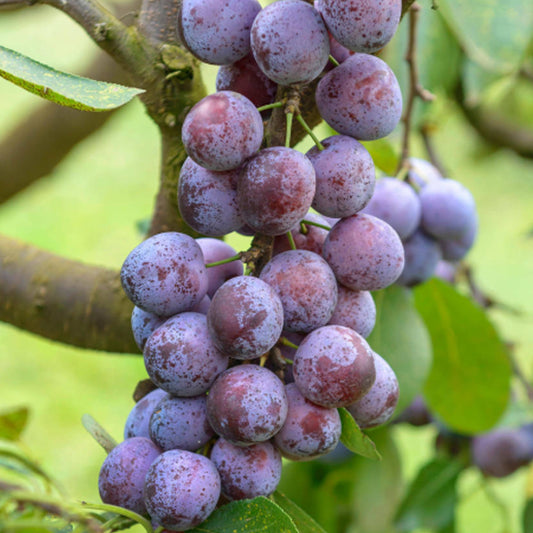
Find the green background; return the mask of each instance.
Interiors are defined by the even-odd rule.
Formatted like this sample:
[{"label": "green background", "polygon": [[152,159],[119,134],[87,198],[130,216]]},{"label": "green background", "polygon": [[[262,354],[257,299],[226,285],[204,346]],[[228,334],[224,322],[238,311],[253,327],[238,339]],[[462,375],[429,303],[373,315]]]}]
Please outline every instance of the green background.
[{"label": "green background", "polygon": [[[139,102],[133,102],[117,113],[104,128],[73,150],[54,172],[0,207],[0,232],[74,259],[117,268],[142,237],[135,224],[150,216],[157,184],[159,150],[157,132]],[[138,380],[146,377],[141,357],[104,354],[71,348],[36,337],[2,324],[0,328],[0,375],[2,379],[0,409],[20,405],[29,406],[32,416],[23,439],[32,454],[74,498],[98,502],[97,474],[105,455],[80,425],[82,413],[91,413],[117,440],[122,438],[123,424],[133,404],[131,394]],[[496,310],[492,315],[503,338],[515,342],[518,357],[526,373],[531,376],[533,345],[533,165],[507,151],[492,151],[484,145],[452,106],[446,112],[435,136],[436,146],[451,176],[471,189],[478,203],[481,232],[469,260],[475,269],[477,281],[490,295],[523,312],[517,317]],[[69,72],[81,73],[94,57],[96,48],[80,29],[65,16],[45,7],[35,7],[14,13],[0,13],[0,44]],[[463,476],[460,486],[462,501],[458,509],[458,532],[504,532],[504,517],[483,492],[474,490],[479,478],[475,471]],[[0,139],[41,104],[41,100],[0,79]],[[407,479],[432,455],[434,429],[397,428],[394,432],[401,450]],[[519,512],[524,501],[527,473],[524,469],[513,477],[492,484],[511,510],[510,531],[518,531]],[[206,68],[211,91],[216,69]]]}]

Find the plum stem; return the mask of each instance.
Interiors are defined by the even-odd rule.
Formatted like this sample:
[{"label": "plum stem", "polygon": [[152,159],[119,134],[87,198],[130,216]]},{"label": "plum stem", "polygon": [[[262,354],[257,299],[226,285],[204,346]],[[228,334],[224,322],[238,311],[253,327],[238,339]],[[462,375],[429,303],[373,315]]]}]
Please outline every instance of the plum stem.
[{"label": "plum stem", "polygon": [[297,349],[299,348],[299,346],[293,343],[285,337],[281,336],[279,340],[279,344],[290,347],[290,348]]},{"label": "plum stem", "polygon": [[322,224],[308,220],[303,220],[302,223],[308,225],[314,226],[330,231],[331,228],[323,224]]},{"label": "plum stem", "polygon": [[306,132],[312,139],[320,151],[324,150],[324,147],[307,123],[301,114],[298,114],[297,117],[298,122],[300,123],[302,127]]},{"label": "plum stem", "polygon": [[275,103],[264,105],[260,107],[257,108],[257,111],[260,112],[272,109],[283,107],[284,103],[282,102],[275,102]]},{"label": "plum stem", "polygon": [[209,268],[229,263],[234,261],[239,260],[242,258],[242,253],[239,253],[235,255],[228,258],[224,259],[214,262],[206,264],[206,268]]},{"label": "plum stem", "polygon": [[296,250],[297,248],[291,231],[288,231],[286,234],[291,248],[292,250]]},{"label": "plum stem", "polygon": [[330,53],[329,57],[329,61],[336,67],[338,67],[340,64]]}]

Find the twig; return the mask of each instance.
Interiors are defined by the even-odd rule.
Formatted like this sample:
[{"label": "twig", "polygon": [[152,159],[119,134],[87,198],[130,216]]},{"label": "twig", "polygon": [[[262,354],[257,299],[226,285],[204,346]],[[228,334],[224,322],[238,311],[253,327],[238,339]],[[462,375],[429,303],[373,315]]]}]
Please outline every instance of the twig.
[{"label": "twig", "polygon": [[415,2],[410,6],[409,17],[409,37],[407,53],[405,59],[408,64],[409,70],[409,91],[404,115],[402,119],[404,126],[404,131],[402,147],[402,151],[398,167],[398,173],[405,164],[409,156],[410,148],[410,136],[411,124],[415,98],[418,97],[425,101],[430,101],[434,99],[434,95],[422,87],[419,81],[418,69],[416,61],[417,39],[416,32],[421,6]]},{"label": "twig", "polygon": [[124,24],[108,10],[95,0],[38,0],[34,3],[30,0],[30,4],[39,3],[49,5],[63,12],[69,16],[81,26],[98,46],[110,55],[133,76],[137,77],[144,65],[146,69],[146,56],[143,52],[142,40],[139,34],[135,29]]},{"label": "twig", "polygon": [[423,124],[420,129],[420,132],[426,151],[431,163],[435,166],[442,176],[446,176],[447,173],[433,144],[431,134],[431,127],[427,124]]}]

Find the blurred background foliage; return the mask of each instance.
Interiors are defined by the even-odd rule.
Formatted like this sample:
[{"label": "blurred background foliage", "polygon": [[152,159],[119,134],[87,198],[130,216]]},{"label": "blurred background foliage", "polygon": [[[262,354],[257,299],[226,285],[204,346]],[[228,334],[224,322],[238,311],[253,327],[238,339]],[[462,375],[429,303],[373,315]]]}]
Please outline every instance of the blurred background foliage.
[{"label": "blurred background foliage", "polygon": [[[476,197],[480,219],[480,235],[468,259],[478,284],[485,293],[518,313],[495,307],[490,315],[502,338],[514,345],[514,355],[528,379],[533,377],[533,29],[533,4],[527,0],[439,0],[437,13],[426,0],[421,15],[418,56],[422,84],[439,97],[432,104],[417,103],[414,126],[430,132],[432,144],[448,176],[463,182]],[[53,171],[3,204],[0,209],[0,232],[73,259],[119,268],[126,255],[143,237],[138,225],[150,217],[158,181],[159,150],[157,130],[136,100],[114,114],[104,126],[73,149]],[[30,420],[22,435],[23,446],[71,498],[98,502],[97,475],[105,455],[81,426],[81,415],[89,411],[117,440],[121,440],[124,422],[133,404],[131,394],[137,382],[146,377],[141,357],[97,353],[56,344],[0,323],[0,374],[3,378],[0,408],[28,407]],[[398,426],[391,430],[372,433],[385,459],[381,464],[358,458],[333,471],[320,464],[312,468],[296,466],[287,470],[284,480],[331,533],[337,520],[350,521],[353,512],[360,513],[359,532],[387,531],[393,503],[397,504],[404,488],[434,454],[435,427],[415,428]],[[99,53],[87,36],[65,15],[40,6],[25,10],[0,13],[0,44],[67,72],[82,73]],[[533,474],[524,469],[507,479],[491,481],[489,490],[480,489],[480,474],[472,469],[460,475],[456,513],[456,532],[519,532],[527,492],[533,492]],[[0,144],[21,121],[30,119],[43,101],[4,81],[0,81]],[[406,21],[383,55],[406,87],[405,53],[407,25]],[[428,158],[421,136],[413,134],[413,154]],[[207,90],[213,91],[216,68],[204,67]],[[399,151],[401,130],[389,137],[393,149]],[[229,242],[241,250],[247,241],[234,235]],[[333,520],[330,510],[338,505],[343,512]],[[406,526],[405,530],[426,531]]]}]

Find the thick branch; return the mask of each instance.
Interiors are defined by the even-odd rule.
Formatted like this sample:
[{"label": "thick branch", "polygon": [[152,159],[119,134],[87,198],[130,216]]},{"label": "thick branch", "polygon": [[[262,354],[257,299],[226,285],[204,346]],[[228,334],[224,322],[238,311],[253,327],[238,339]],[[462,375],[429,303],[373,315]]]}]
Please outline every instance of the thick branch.
[{"label": "thick branch", "polygon": [[176,44],[178,41],[177,31],[176,30],[177,26],[179,5],[182,0],[143,0],[139,15],[138,26],[141,33],[147,37],[151,41]]},{"label": "thick branch", "polygon": [[[0,145],[0,203],[2,203],[38,179],[49,174],[58,163],[69,153],[72,148],[99,128],[112,116],[112,112],[102,113],[87,113],[48,102],[42,104],[40,108],[14,129]],[[127,84],[127,76],[108,55],[100,52],[84,75],[91,78]]]},{"label": "thick branch", "polygon": [[187,156],[183,147],[180,137],[176,138],[168,134],[162,135],[162,168],[160,186],[157,196],[148,236],[167,231],[178,231],[196,237],[200,235],[190,228],[183,220],[179,212],[177,200],[177,192],[180,169]]},{"label": "thick branch", "polygon": [[127,299],[121,287],[118,272],[109,269],[84,264],[57,256],[53,254],[4,236],[0,236],[0,320],[50,339],[85,348],[114,352],[137,353],[138,349],[132,337],[130,319],[133,306]]}]

